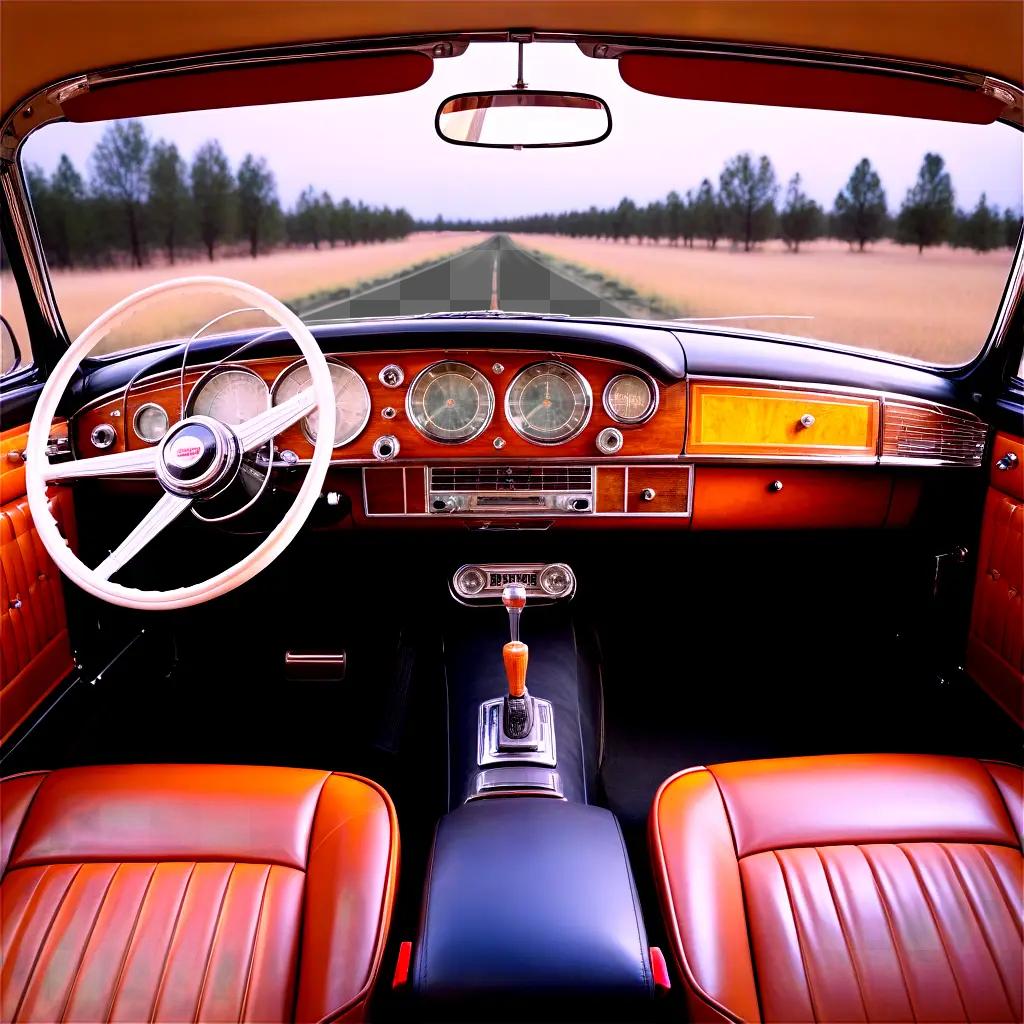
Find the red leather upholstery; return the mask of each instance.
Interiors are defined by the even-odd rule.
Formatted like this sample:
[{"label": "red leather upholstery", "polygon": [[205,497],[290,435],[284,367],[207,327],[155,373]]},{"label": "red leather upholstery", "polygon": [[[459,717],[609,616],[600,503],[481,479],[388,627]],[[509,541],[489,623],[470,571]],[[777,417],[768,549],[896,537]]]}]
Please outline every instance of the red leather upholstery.
[{"label": "red leather upholstery", "polygon": [[847,755],[733,763],[684,771],[665,782],[654,800],[650,821],[650,843],[668,931],[695,1021],[1020,1021],[1024,1012],[1021,821],[1024,814],[1021,768],[964,759],[927,756]]},{"label": "red leather upholstery", "polygon": [[397,878],[398,834],[393,807],[384,790],[361,778],[324,772],[258,767],[170,765],[79,768],[18,776],[0,782],[2,953],[0,1017],[3,1021],[333,1021],[362,1019],[383,953]]}]

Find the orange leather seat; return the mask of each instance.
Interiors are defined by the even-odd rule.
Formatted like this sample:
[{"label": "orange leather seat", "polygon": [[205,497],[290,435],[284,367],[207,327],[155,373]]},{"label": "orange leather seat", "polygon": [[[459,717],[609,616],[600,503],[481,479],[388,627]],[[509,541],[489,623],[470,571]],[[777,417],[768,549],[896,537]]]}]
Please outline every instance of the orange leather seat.
[{"label": "orange leather seat", "polygon": [[815,757],[745,762],[689,769],[669,779],[657,793],[650,818],[650,841],[667,929],[695,1021],[1022,1021],[1022,879],[1021,824],[1024,809],[1021,768],[960,758],[884,755]]},{"label": "orange leather seat", "polygon": [[2,972],[0,994],[3,1021],[333,1021],[362,1019],[382,958],[397,879],[398,835],[393,805],[384,790],[361,778],[327,772],[259,767],[184,765],[144,765],[78,768],[13,776],[0,783],[0,908],[2,912]]}]

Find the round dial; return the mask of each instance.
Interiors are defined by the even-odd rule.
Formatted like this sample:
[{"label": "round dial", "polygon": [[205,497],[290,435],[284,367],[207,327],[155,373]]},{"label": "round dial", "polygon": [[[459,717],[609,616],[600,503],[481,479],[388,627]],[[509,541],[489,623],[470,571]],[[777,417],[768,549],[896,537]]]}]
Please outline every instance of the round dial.
[{"label": "round dial", "polygon": [[[339,447],[348,443],[360,434],[368,421],[371,407],[369,391],[361,376],[345,364],[329,359],[328,364],[335,395],[336,413],[334,447]],[[311,386],[311,375],[307,364],[301,360],[286,368],[273,386],[273,401],[275,405],[286,401]],[[316,442],[319,414],[315,410],[302,420],[302,431],[311,444]]]},{"label": "round dial", "polygon": [[407,393],[406,404],[408,417],[422,433],[435,440],[450,443],[464,442],[475,438],[486,428],[492,418],[494,405],[494,392],[489,382],[478,370],[466,364],[446,360],[428,367],[418,375]]},{"label": "round dial", "polygon": [[197,382],[191,393],[188,404],[188,415],[205,415],[231,426],[236,426],[268,409],[270,402],[269,389],[261,377],[247,369],[236,367],[225,367],[212,370]]},{"label": "round dial", "polygon": [[637,374],[621,374],[611,379],[605,389],[603,399],[605,410],[616,421],[628,424],[643,422],[653,414],[657,403],[657,393],[653,384]]},{"label": "round dial", "polygon": [[162,406],[154,403],[148,403],[139,407],[135,414],[133,422],[136,435],[141,439],[149,443],[155,443],[161,440],[166,433],[169,425],[168,414]]},{"label": "round dial", "polygon": [[506,415],[511,426],[524,438],[542,444],[557,444],[572,438],[584,428],[590,417],[592,404],[591,390],[585,378],[570,366],[556,362],[545,362],[532,365],[521,371],[513,381],[506,395]]}]

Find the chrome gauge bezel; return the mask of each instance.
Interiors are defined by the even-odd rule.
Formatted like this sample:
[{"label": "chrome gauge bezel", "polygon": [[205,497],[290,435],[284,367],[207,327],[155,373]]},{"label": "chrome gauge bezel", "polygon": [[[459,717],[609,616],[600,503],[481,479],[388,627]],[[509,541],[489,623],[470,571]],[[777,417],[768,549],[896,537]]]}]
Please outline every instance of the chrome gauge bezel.
[{"label": "chrome gauge bezel", "polygon": [[[161,441],[170,428],[170,419],[166,409],[158,403],[152,402],[147,402],[137,407],[132,420],[132,427],[135,434],[142,441],[149,444],[155,444]],[[163,431],[158,437],[145,434],[140,427],[140,420],[143,414],[149,409],[156,409],[161,413],[164,419],[164,426]]]},{"label": "chrome gauge bezel", "polygon": [[236,372],[249,375],[257,379],[263,387],[266,393],[267,409],[271,407],[270,389],[261,375],[245,364],[239,363],[221,363],[211,368],[196,380],[191,389],[186,405],[185,413],[186,417],[196,415],[195,408],[197,397],[213,378],[231,372]]},{"label": "chrome gauge bezel", "polygon": [[[333,448],[337,449],[346,446],[359,437],[368,424],[371,413],[371,398],[369,390],[363,377],[349,365],[341,360],[333,357],[327,357],[326,361],[330,367],[336,366],[349,373],[362,387],[365,400],[365,411],[357,428],[341,440],[334,443]],[[270,388],[271,404],[273,405],[280,385],[296,370],[307,365],[305,359],[299,358],[284,368],[274,381]],[[303,436],[310,444],[316,444],[316,436],[309,427],[307,415],[301,419],[300,426]]]},{"label": "chrome gauge bezel", "polygon": [[[519,436],[532,443],[548,446],[562,444],[578,436],[588,425],[593,409],[593,393],[589,382],[578,370],[564,362],[548,360],[526,366],[514,377],[505,393],[504,408],[507,422]],[[527,385],[538,376],[547,372],[568,382],[572,390],[574,385],[578,392],[574,396],[574,419],[565,432],[556,437],[540,436],[533,432],[520,411],[514,411],[513,403]]]},{"label": "chrome gauge bezel", "polygon": [[[495,394],[492,385],[480,370],[466,363],[453,360],[443,360],[432,364],[418,373],[406,393],[406,413],[413,426],[424,436],[431,440],[447,444],[463,444],[480,436],[492,422],[495,405]],[[481,399],[475,415],[457,436],[440,434],[430,426],[423,405],[423,391],[441,372],[448,373],[457,372],[475,384]]]},{"label": "chrome gauge bezel", "polygon": [[[614,375],[607,383],[602,394],[602,405],[607,415],[615,422],[626,425],[636,425],[644,423],[651,419],[657,410],[660,402],[660,394],[657,383],[648,375],[639,371],[631,370]],[[641,380],[650,390],[651,398],[647,407],[641,415],[636,417],[623,417],[615,412],[610,404],[609,397],[612,388],[618,381],[631,377]]]}]

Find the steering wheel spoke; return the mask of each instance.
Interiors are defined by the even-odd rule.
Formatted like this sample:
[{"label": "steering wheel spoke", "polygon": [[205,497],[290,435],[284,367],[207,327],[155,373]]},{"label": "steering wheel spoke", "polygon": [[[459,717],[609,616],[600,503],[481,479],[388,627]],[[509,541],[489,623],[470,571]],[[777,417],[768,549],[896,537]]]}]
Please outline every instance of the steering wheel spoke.
[{"label": "steering wheel spoke", "polygon": [[134,557],[169,525],[191,506],[193,499],[168,493],[164,494],[142,520],[114,550],[93,570],[97,576],[106,581]]},{"label": "steering wheel spoke", "polygon": [[49,483],[54,483],[85,478],[132,475],[151,476],[155,475],[157,456],[157,448],[147,448],[136,450],[97,456],[91,458],[48,464],[44,471],[45,480]]},{"label": "steering wheel spoke", "polygon": [[317,400],[314,388],[310,387],[305,389],[286,401],[272,407],[235,428],[243,451],[249,452],[259,448],[305,416],[317,409]]}]

